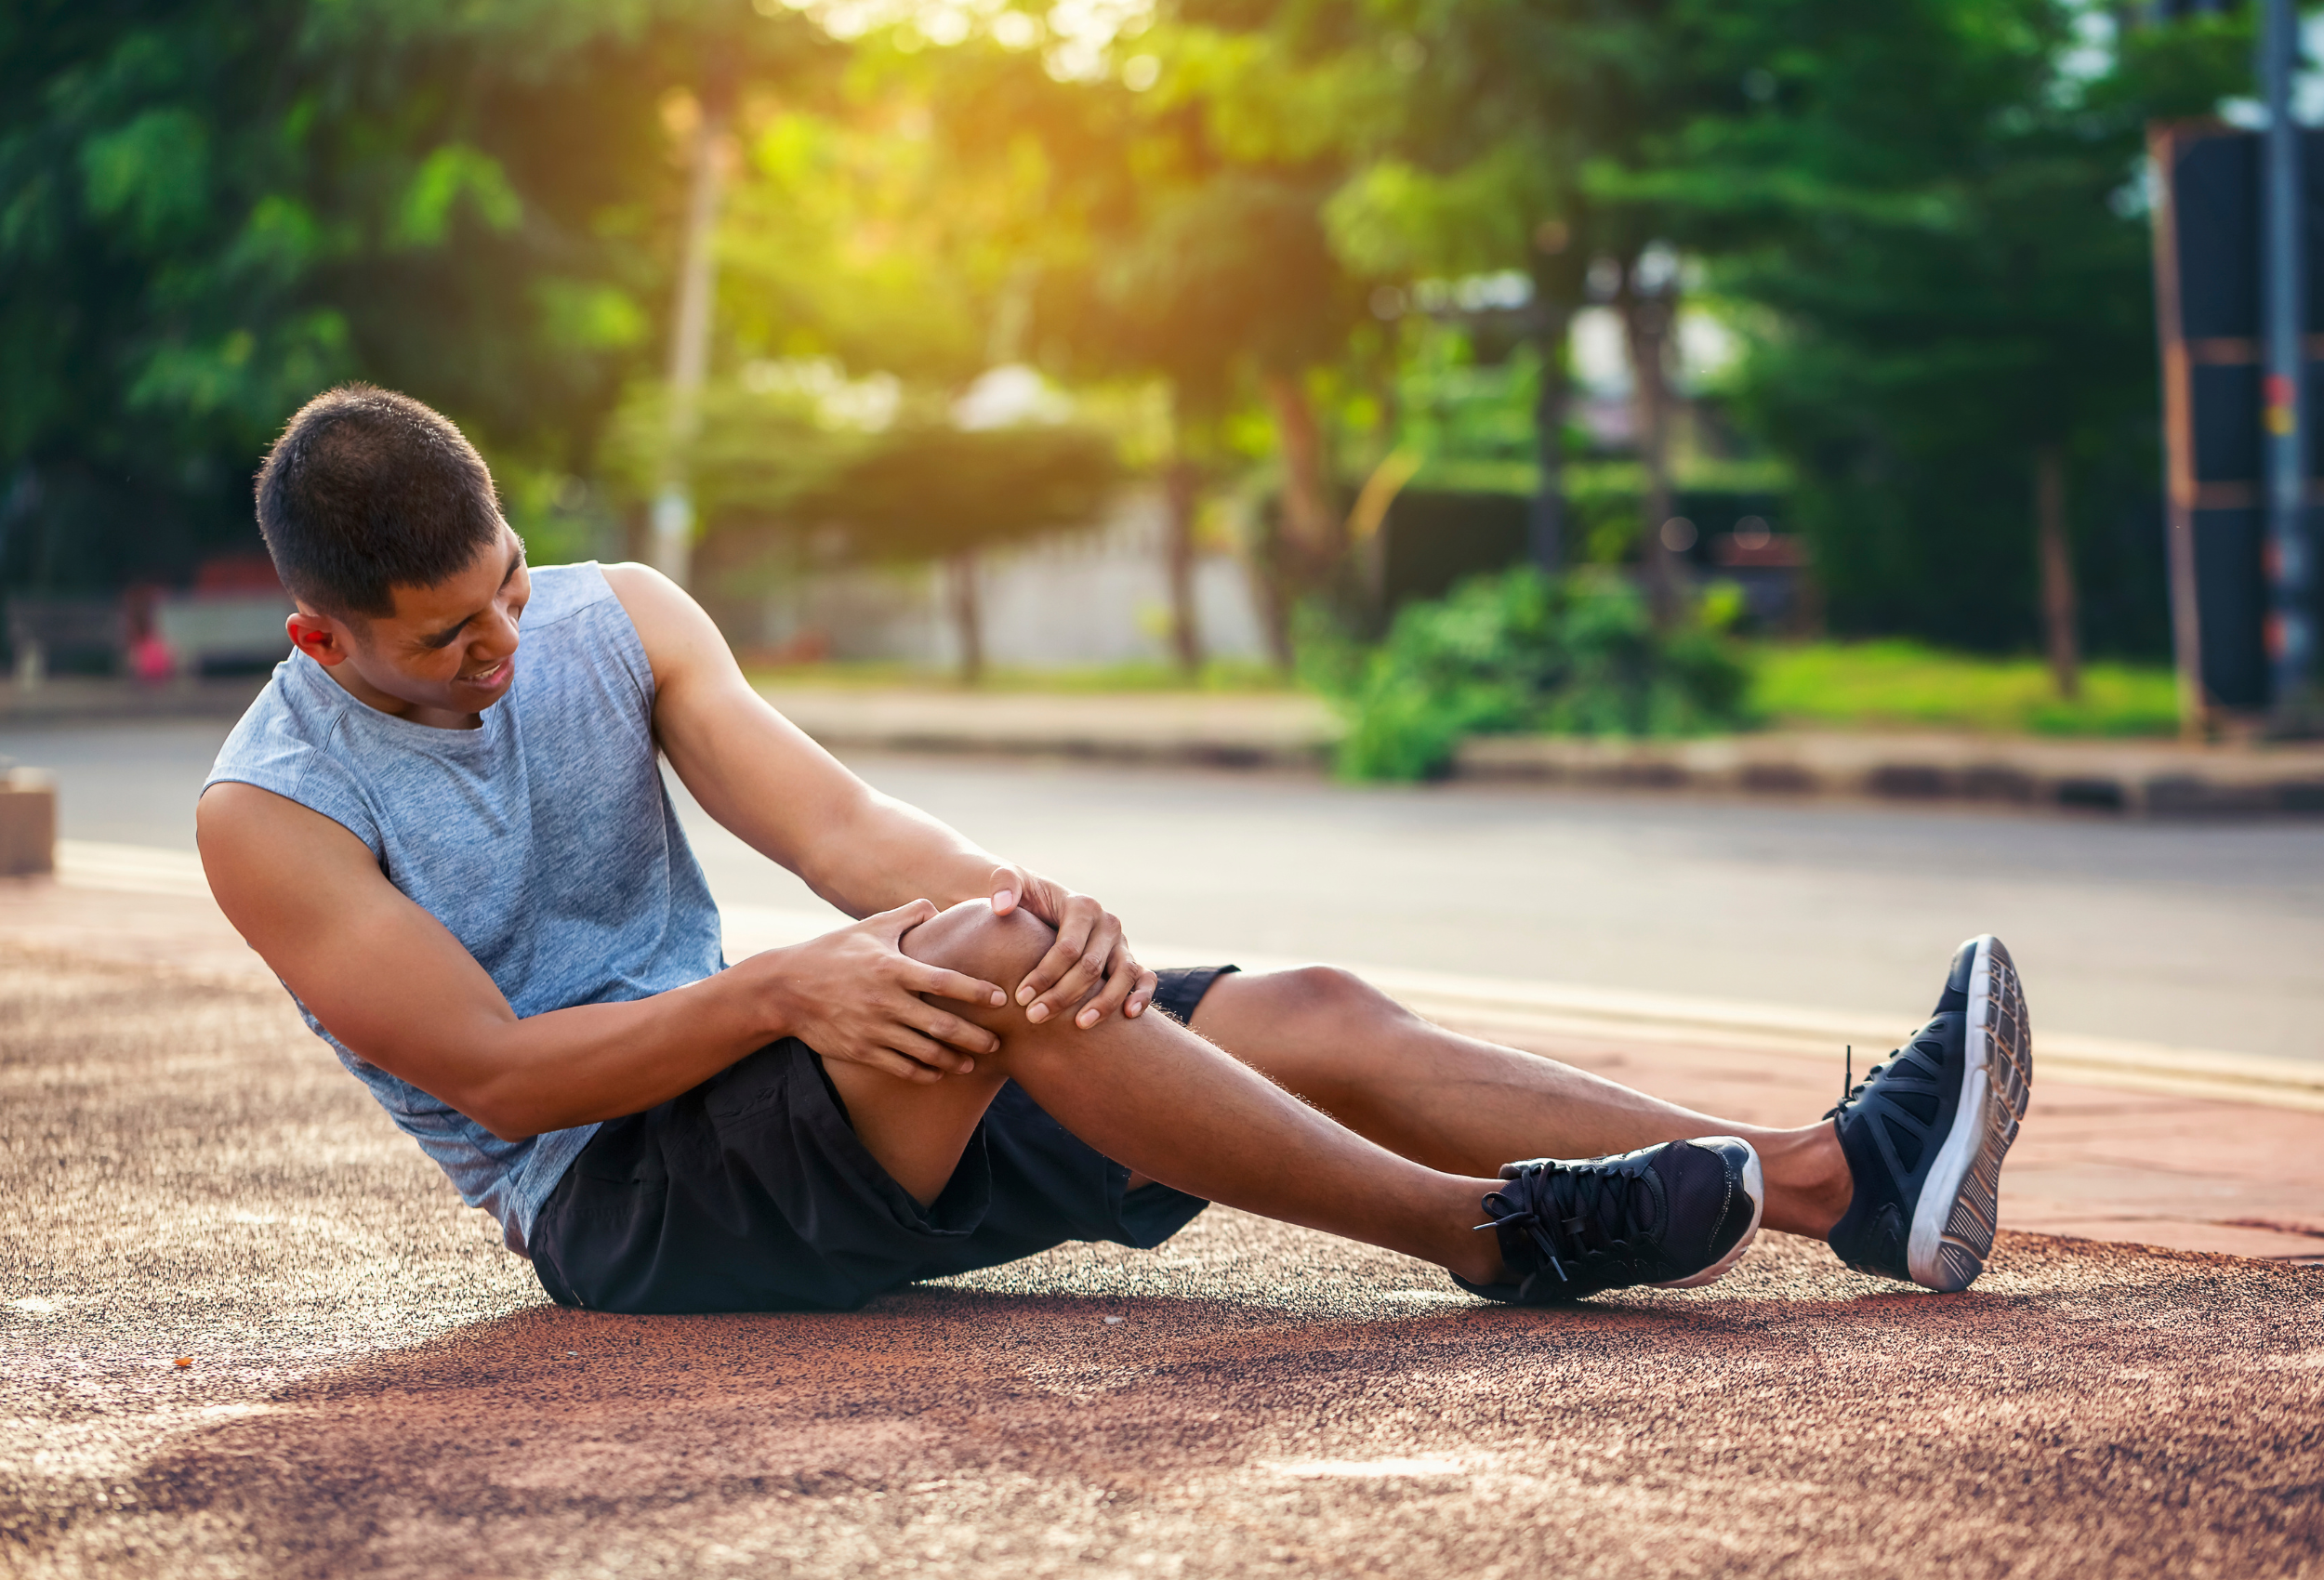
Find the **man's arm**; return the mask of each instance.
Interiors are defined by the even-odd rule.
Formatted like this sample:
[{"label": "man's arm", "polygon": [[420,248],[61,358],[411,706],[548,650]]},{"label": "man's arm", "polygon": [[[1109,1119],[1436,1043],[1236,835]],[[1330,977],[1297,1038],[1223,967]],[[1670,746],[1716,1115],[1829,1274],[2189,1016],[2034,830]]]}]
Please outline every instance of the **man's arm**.
[{"label": "man's arm", "polygon": [[783,1034],[907,1079],[930,1083],[973,1067],[972,1054],[997,1049],[997,1037],[918,995],[1001,1005],[997,986],[908,959],[895,946],[902,932],[936,914],[925,902],[893,909],[801,945],[763,953],[707,980],[640,1001],[572,1007],[520,1020],[482,968],[435,918],[390,885],[363,842],[335,822],[264,789],[229,782],[209,787],[197,805],[198,843],[215,897],[242,934],[337,1039],[357,1053],[509,1139],[641,1111],[678,1095]]},{"label": "man's arm", "polygon": [[1058,929],[1057,944],[1015,992],[1035,1022],[1079,1006],[1076,1023],[1089,1025],[1119,1009],[1135,1016],[1152,999],[1155,979],[1131,957],[1119,921],[1098,903],[995,857],[940,822],[868,786],[752,691],[719,630],[694,601],[660,573],[640,565],[607,566],[605,575],[640,634],[655,679],[654,728],[661,745],[681,780],[711,816],[761,853],[799,875],[822,897],[850,915],[863,916],[923,897],[944,908],[966,899],[990,898],[1003,913],[1020,903]]}]

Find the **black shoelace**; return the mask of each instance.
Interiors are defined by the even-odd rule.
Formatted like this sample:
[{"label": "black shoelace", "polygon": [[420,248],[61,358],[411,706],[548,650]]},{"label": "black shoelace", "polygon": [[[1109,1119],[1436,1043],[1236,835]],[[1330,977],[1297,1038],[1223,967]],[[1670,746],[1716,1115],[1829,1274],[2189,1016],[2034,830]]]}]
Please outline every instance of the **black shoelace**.
[{"label": "black shoelace", "polygon": [[1868,1069],[1865,1083],[1853,1082],[1853,1046],[1846,1044],[1842,1092],[1839,1102],[1823,1115],[1824,1119],[1842,1116],[1885,1069],[1885,1062],[1876,1064]]},{"label": "black shoelace", "polygon": [[[1650,1231],[1636,1210],[1638,1190],[1630,1169],[1585,1163],[1545,1169],[1546,1182],[1538,1174],[1525,1178],[1533,1202],[1522,1208],[1500,1190],[1483,1198],[1488,1210],[1507,1209],[1497,1220],[1475,1226],[1479,1231],[1505,1228],[1519,1230],[1565,1284],[1576,1282],[1564,1258],[1572,1258],[1578,1266],[1593,1258],[1621,1257],[1636,1261],[1644,1252],[1637,1244]],[[1604,1244],[1593,1249],[1584,1238],[1593,1226]],[[1610,1232],[1618,1223],[1622,1232]]]}]

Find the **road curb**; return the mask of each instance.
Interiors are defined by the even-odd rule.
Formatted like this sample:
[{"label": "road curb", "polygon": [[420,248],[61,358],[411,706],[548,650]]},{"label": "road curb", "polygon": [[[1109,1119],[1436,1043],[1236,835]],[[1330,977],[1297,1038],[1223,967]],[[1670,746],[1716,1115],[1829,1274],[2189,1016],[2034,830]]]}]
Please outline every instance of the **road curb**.
[{"label": "road curb", "polygon": [[1895,801],[1959,801],[2115,811],[2137,816],[2324,815],[2324,746],[2206,748],[2167,743],[1999,739],[1956,734],[1842,734],[1801,731],[1666,742],[1636,742],[1522,736],[1476,736],[1461,745],[1455,771],[1473,780],[1792,796],[1834,795]]},{"label": "road curb", "polygon": [[[2206,747],[2151,741],[2050,740],[1950,733],[1776,731],[1691,740],[1641,741],[1533,736],[1474,736],[1459,748],[1452,776],[1475,783],[1692,792],[1762,797],[1838,797],[1903,803],[1951,802],[2116,812],[2134,816],[2324,815],[2324,745]],[[1050,757],[1129,763],[1315,770],[1325,765],[1344,727],[1322,699],[1295,693],[1085,695],[761,686],[761,694],[827,748]]]}]

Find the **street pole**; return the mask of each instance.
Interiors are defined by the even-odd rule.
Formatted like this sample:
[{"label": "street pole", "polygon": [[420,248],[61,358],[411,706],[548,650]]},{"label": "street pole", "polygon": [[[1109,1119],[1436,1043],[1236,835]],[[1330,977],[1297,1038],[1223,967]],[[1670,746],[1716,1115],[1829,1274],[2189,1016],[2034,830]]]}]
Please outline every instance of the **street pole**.
[{"label": "street pole", "polygon": [[2305,462],[2304,191],[2299,127],[2291,116],[2291,86],[2300,46],[2295,0],[2266,0],[2259,73],[2268,118],[2263,147],[2264,412],[2266,490],[2265,564],[2269,599],[2265,644],[2271,669],[2271,721],[2278,731],[2293,731],[2309,721],[2314,633],[2311,596],[2313,557],[2308,543]]}]

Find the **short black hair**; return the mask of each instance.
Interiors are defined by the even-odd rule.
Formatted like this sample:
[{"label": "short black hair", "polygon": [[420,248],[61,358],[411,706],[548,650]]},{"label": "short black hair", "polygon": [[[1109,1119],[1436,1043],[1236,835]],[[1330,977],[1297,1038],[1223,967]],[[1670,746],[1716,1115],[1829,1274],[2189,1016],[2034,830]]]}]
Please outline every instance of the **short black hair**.
[{"label": "short black hair", "polygon": [[433,586],[467,569],[499,534],[501,519],[496,493],[486,464],[453,423],[416,399],[355,382],[319,394],[295,414],[265,460],[256,483],[257,521],[284,587],[322,612],[342,617],[392,615],[394,586]]}]

